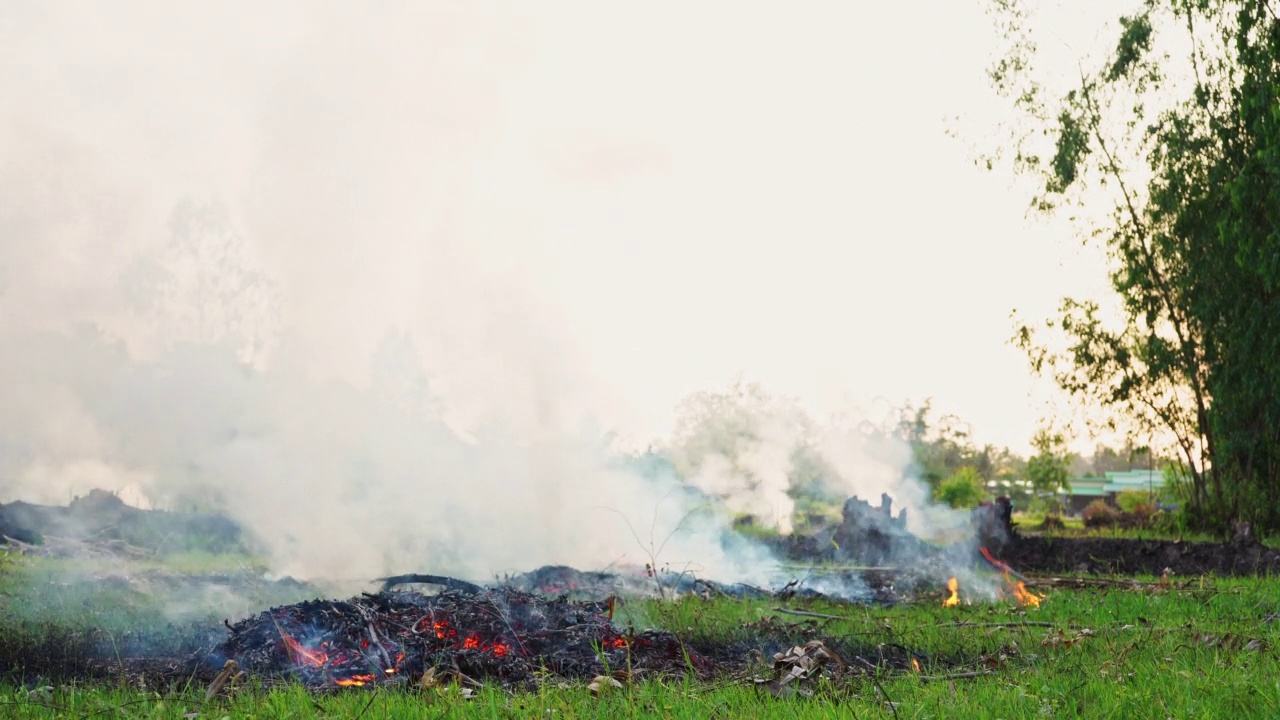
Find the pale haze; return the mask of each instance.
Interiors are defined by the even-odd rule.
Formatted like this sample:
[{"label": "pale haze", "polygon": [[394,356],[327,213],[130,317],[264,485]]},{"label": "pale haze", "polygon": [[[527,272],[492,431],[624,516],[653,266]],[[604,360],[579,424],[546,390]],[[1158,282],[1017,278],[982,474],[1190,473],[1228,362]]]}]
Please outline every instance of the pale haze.
[{"label": "pale haze", "polygon": [[[1003,170],[981,171],[973,163],[1008,114],[984,75],[998,42],[981,3],[944,2],[854,3],[443,3],[5,3],[0,16],[0,338],[15,357],[34,334],[95,327],[132,359],[168,358],[176,378],[194,370],[165,353],[181,342],[224,342],[280,381],[270,403],[289,403],[301,417],[325,417],[324,405],[302,383],[420,382],[456,433],[467,438],[496,422],[525,441],[610,429],[639,445],[670,432],[675,405],[691,392],[722,387],[738,374],[801,400],[813,414],[932,398],[936,408],[970,422],[975,440],[1023,450],[1053,394],[1008,343],[1013,308],[1032,318],[1047,316],[1063,294],[1097,294],[1106,286],[1100,255],[1081,247],[1065,225],[1024,220],[1028,191]],[[96,410],[66,388],[45,393],[18,373],[56,375],[46,356],[11,361],[2,387],[9,419],[42,439],[10,443],[24,477],[50,482],[74,464],[86,478],[148,472],[124,461],[147,443],[112,444],[103,417],[180,426],[212,402],[228,417],[259,401],[258,391],[202,387],[186,410],[134,408],[125,394]],[[1062,41],[1046,55],[1069,81],[1078,54],[1111,42],[1099,29],[1123,8],[1112,2],[1044,4],[1038,21]],[[184,257],[171,240],[235,236],[231,255]],[[264,478],[272,469],[241,448],[206,466]],[[105,361],[74,373],[80,388],[117,375]],[[331,422],[307,438],[375,431]],[[433,462],[395,446],[396,468]],[[166,453],[181,457],[180,443],[156,440]],[[231,374],[207,375],[238,389]]]},{"label": "pale haze", "polygon": [[[495,286],[538,306],[551,354],[596,376],[619,423],[638,435],[662,433],[679,398],[742,373],[776,392],[798,395],[818,411],[846,401],[934,399],[938,407],[970,421],[980,439],[1022,448],[1041,411],[1021,355],[1008,345],[1010,309],[1045,316],[1061,294],[1101,284],[1096,255],[1080,256],[1065,230],[1024,223],[1025,191],[1014,192],[1008,174],[982,172],[971,165],[986,129],[1006,116],[984,77],[997,40],[980,2],[889,3],[872,10],[845,3],[808,3],[787,9],[720,3],[625,6],[614,3],[540,3],[535,14],[522,4],[434,3],[314,7],[308,4],[8,4],[2,15],[6,165],[53,175],[82,171],[113,203],[132,236],[160,235],[162,217],[179,197],[220,198],[288,297],[284,325],[326,350],[312,359],[314,372],[359,377],[376,342],[390,325],[438,337],[441,306],[475,304],[474,287],[453,291],[434,268],[466,262]],[[1084,52],[1118,7],[1097,3],[1035,4],[1044,24]],[[109,268],[80,266],[71,252],[51,273],[90,285]],[[465,366],[485,333],[462,326],[458,346],[439,350]],[[93,253],[143,241],[85,227]],[[27,235],[3,239],[51,255],[55,240]],[[29,296],[34,304],[75,302],[50,290]],[[8,279],[13,292],[40,278]]]}]

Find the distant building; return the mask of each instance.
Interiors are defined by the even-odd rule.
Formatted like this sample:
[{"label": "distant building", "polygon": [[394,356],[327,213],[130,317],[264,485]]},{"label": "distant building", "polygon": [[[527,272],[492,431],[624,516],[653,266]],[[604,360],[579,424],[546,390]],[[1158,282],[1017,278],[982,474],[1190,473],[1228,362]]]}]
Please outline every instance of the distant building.
[{"label": "distant building", "polygon": [[1066,495],[1064,506],[1068,514],[1074,515],[1079,514],[1092,502],[1097,499],[1103,499],[1114,505],[1118,493],[1128,490],[1148,491],[1159,494],[1165,483],[1163,472],[1158,470],[1131,470],[1107,472],[1104,477],[1078,477],[1068,479],[1070,489]]},{"label": "distant building", "polygon": [[1064,502],[1064,510],[1069,515],[1078,515],[1093,501],[1099,499],[1110,500],[1110,494],[1106,489],[1107,477],[1077,477],[1069,479],[1069,489]]}]

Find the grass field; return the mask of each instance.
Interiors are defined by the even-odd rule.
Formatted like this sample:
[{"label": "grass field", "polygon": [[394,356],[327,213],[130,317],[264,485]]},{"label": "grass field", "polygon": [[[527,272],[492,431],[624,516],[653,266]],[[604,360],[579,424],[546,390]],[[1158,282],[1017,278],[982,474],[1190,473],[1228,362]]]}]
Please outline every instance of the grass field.
[{"label": "grass field", "polygon": [[[1019,532],[1036,535],[1044,535],[1054,537],[1123,539],[1146,540],[1179,540],[1189,542],[1221,542],[1223,538],[1200,532],[1176,532],[1154,527],[1145,528],[1112,526],[1096,527],[1086,527],[1080,517],[1062,517],[1063,528],[1045,529],[1041,528],[1046,516],[1042,513],[1018,512],[1013,515],[1013,520]],[[1268,547],[1275,548],[1280,546],[1280,537],[1265,537],[1258,537],[1259,542]]]},{"label": "grass field", "polygon": [[[817,618],[777,612],[778,602],[687,598],[677,602],[633,601],[619,609],[619,623],[674,630],[692,644],[716,643],[740,649],[745,662],[736,673],[709,681],[653,678],[630,680],[594,694],[584,681],[565,682],[549,679],[534,693],[511,693],[499,687],[355,688],[315,693],[288,684],[268,690],[251,682],[207,700],[203,682],[156,690],[105,682],[53,680],[25,675],[22,657],[0,657],[0,718],[298,718],[483,717],[506,718],[666,717],[1015,718],[1049,717],[1198,718],[1280,717],[1280,667],[1275,650],[1280,638],[1280,579],[1205,579],[1184,585],[1047,590],[1041,608],[1022,609],[1002,602],[943,608],[937,594],[894,608],[868,608],[824,602],[788,602],[787,609],[839,617]],[[107,584],[87,583],[47,592],[62,568],[58,562],[7,561],[0,571],[0,633],[12,636],[64,624],[100,627],[117,634],[162,621],[157,599]],[[754,679],[774,678],[771,653],[819,637],[842,649],[849,662],[773,693]],[[852,650],[871,658],[877,648],[889,648],[920,665],[868,668],[852,658]],[[294,597],[240,598],[245,612]],[[227,617],[232,608],[190,607],[189,616]]]}]

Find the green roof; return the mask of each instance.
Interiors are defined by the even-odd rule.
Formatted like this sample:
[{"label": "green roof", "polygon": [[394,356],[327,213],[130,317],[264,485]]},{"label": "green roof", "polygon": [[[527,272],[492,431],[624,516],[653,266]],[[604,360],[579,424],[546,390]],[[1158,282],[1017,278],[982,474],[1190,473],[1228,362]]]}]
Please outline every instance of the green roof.
[{"label": "green roof", "polygon": [[1073,485],[1068,495],[1082,497],[1105,497],[1110,493],[1105,487],[1095,486],[1080,486],[1078,487]]},{"label": "green roof", "polygon": [[1105,477],[1076,477],[1068,479],[1069,487],[1067,495],[1082,497],[1103,497],[1128,490],[1161,489],[1164,485],[1164,477],[1162,471],[1134,470],[1119,472],[1108,472]]},{"label": "green roof", "polygon": [[1150,488],[1155,489],[1164,487],[1164,476],[1162,472],[1151,470],[1136,470],[1124,472],[1107,472],[1107,491],[1118,492],[1129,490],[1140,490]]},{"label": "green roof", "polygon": [[1131,470],[1129,471],[1116,472],[1114,471],[1105,473],[1107,480],[1119,482],[1138,481],[1146,482],[1150,479],[1156,481],[1163,481],[1163,472],[1154,470]]},{"label": "green roof", "polygon": [[1106,478],[1096,477],[1077,477],[1068,479],[1069,487],[1068,495],[1082,497],[1106,497],[1109,493],[1106,487],[1107,483]]}]

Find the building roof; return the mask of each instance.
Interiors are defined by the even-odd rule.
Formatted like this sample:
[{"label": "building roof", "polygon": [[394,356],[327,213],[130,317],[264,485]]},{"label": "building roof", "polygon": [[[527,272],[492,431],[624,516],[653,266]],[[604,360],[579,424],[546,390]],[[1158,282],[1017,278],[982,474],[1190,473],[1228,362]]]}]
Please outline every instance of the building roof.
[{"label": "building roof", "polygon": [[1077,477],[1068,479],[1069,486],[1068,495],[1079,497],[1104,497],[1110,493],[1106,488],[1107,481],[1106,478],[1096,477]]},{"label": "building roof", "polygon": [[1121,492],[1127,490],[1159,489],[1164,487],[1165,482],[1163,472],[1152,470],[1135,470],[1124,472],[1107,472],[1107,488],[1108,492]]},{"label": "building roof", "polygon": [[1162,471],[1142,470],[1108,472],[1105,477],[1090,476],[1070,478],[1068,495],[1087,497],[1103,497],[1128,490],[1161,489],[1165,483]]},{"label": "building roof", "polygon": [[1078,497],[1105,497],[1111,493],[1105,487],[1090,486],[1084,486],[1078,487],[1072,486],[1071,490],[1067,495]]}]

